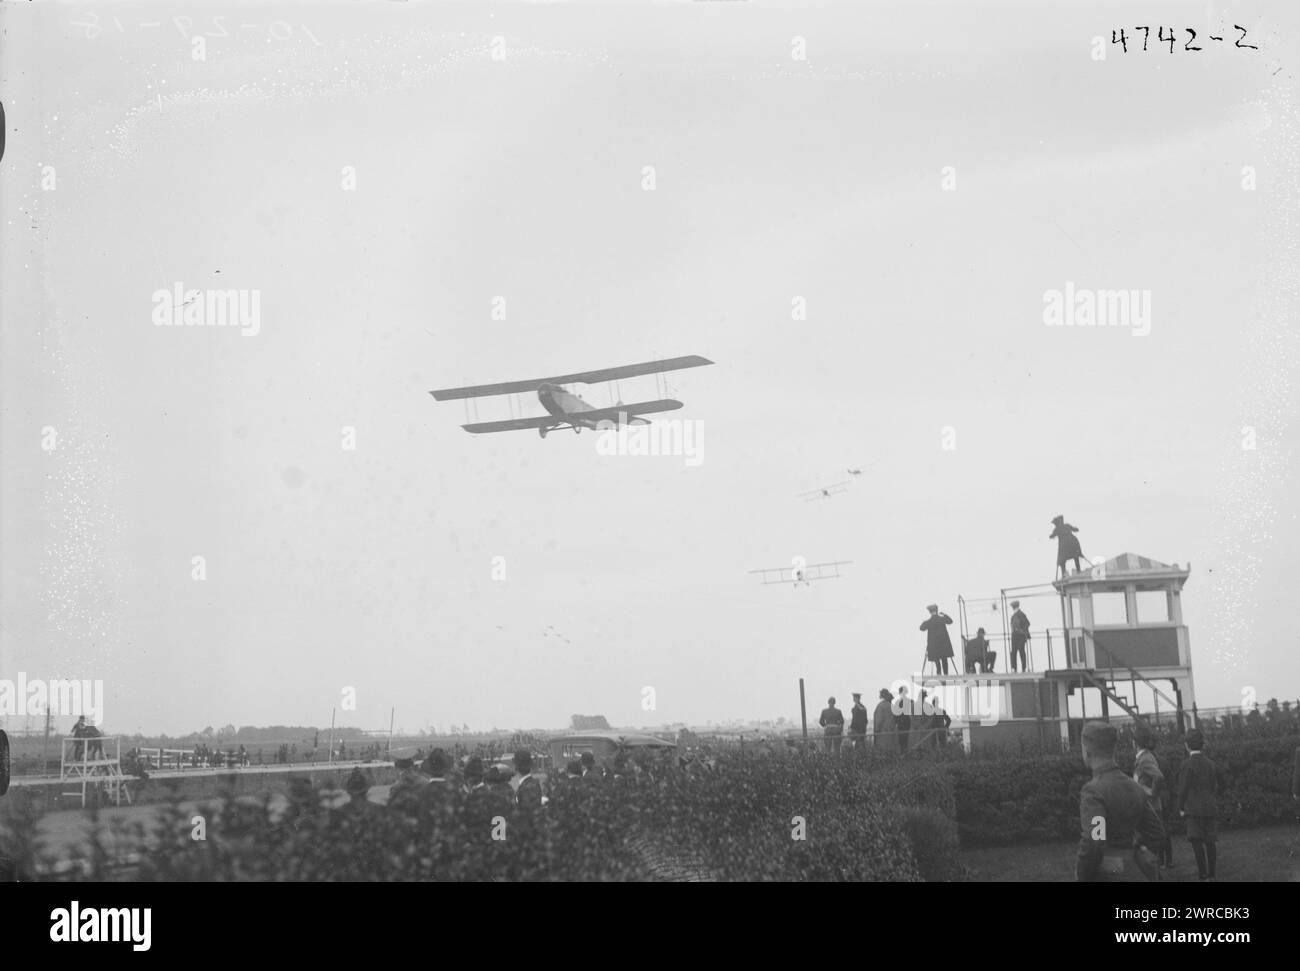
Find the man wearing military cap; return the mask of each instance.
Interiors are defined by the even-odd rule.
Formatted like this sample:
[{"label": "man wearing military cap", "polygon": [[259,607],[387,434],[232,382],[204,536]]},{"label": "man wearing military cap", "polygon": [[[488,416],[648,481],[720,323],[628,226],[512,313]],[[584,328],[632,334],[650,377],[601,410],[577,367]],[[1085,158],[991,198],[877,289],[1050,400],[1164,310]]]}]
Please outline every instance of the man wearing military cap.
[{"label": "man wearing military cap", "polygon": [[829,753],[839,754],[840,750],[844,719],[843,714],[836,706],[836,700],[833,696],[828,701],[828,706],[822,712],[819,719],[819,725],[824,729],[824,740],[825,750]]},{"label": "man wearing military cap", "polygon": [[866,745],[866,735],[868,724],[868,712],[861,699],[861,693],[852,692],[853,704],[851,710],[849,732],[855,751],[865,751]]},{"label": "man wearing military cap", "polygon": [[1114,755],[1118,736],[1113,726],[1106,722],[1090,721],[1084,727],[1081,738],[1083,759],[1092,771],[1092,778],[1083,786],[1080,797],[1080,817],[1081,835],[1076,864],[1077,881],[1131,882],[1157,879],[1153,851],[1161,846],[1164,838],[1163,826],[1140,785],[1118,768]]}]

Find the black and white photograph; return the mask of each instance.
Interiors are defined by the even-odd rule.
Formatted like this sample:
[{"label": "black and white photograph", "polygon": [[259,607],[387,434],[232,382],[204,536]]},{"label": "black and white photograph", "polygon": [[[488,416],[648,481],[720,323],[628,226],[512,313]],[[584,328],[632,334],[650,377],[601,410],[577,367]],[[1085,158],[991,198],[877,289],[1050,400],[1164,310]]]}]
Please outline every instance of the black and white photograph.
[{"label": "black and white photograph", "polygon": [[[1250,942],[1235,886],[1300,882],[1300,518],[1300,110],[1300,7],[1284,2],[983,0],[9,0],[0,7],[0,878],[54,901],[24,935],[153,951],[146,914],[111,903],[144,901],[160,936],[179,883],[193,888],[197,920],[244,921],[230,885],[303,884],[301,921],[375,905],[356,884],[1014,884],[1022,914],[1057,914],[1064,896],[1037,883],[1219,884],[1228,888],[1071,891],[1103,941]],[[912,922],[933,900],[964,928],[979,896],[899,897],[878,915]],[[475,922],[511,926],[524,902],[483,885]],[[842,920],[830,897],[803,916]]]}]

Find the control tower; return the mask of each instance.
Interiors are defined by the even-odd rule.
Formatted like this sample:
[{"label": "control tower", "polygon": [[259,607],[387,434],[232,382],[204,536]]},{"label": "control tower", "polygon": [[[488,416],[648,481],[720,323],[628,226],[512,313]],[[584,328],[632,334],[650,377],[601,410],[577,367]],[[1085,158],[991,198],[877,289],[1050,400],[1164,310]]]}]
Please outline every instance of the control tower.
[{"label": "control tower", "polygon": [[[1183,620],[1182,591],[1191,569],[1126,552],[1049,584],[1004,588],[997,597],[958,599],[961,641],[964,646],[976,623],[989,626],[985,636],[998,653],[990,671],[963,668],[965,650],[954,645],[959,674],[924,674],[916,681],[946,708],[967,747],[1027,743],[1073,745],[1085,719],[1111,719],[1176,724],[1179,732],[1185,729],[1185,711],[1193,706],[1194,694],[1188,630]],[[1031,623],[1027,670],[1010,670],[1009,601],[1019,600]],[[1052,616],[1059,606],[1059,625]]]}]

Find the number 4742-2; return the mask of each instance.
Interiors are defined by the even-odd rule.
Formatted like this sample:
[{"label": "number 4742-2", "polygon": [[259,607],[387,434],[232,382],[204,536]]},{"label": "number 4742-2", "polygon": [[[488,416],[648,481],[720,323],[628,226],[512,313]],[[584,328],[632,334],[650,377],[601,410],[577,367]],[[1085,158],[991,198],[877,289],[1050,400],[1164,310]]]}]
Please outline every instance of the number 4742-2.
[{"label": "number 4742-2", "polygon": [[[1175,28],[1158,27],[1157,43],[1168,43],[1170,52],[1174,52],[1177,39],[1177,32]],[[1111,43],[1120,45],[1123,52],[1127,53],[1128,36],[1122,27],[1118,30],[1112,29]],[[1204,48],[1196,44],[1197,32],[1194,28],[1186,27],[1188,36],[1183,49],[1187,51],[1200,51]],[[1256,45],[1242,43],[1247,35],[1247,29],[1238,25],[1233,26],[1241,35],[1234,44],[1235,47],[1246,49],[1259,49]],[[1142,51],[1148,51],[1150,26],[1141,26],[1133,29],[1142,32]],[[1224,38],[1214,35],[1206,35],[1212,40],[1221,42]]]}]

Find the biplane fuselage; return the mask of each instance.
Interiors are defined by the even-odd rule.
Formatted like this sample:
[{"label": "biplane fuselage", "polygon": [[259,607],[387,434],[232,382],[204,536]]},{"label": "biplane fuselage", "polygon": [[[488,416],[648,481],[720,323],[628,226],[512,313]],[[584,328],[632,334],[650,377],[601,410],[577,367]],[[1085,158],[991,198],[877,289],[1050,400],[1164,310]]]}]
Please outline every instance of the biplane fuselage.
[{"label": "biplane fuselage", "polygon": [[[552,384],[544,384],[538,390],[537,394],[539,400],[548,413],[561,418],[570,419],[582,413],[595,410],[592,406],[578,395],[568,391],[558,385]],[[583,423],[591,426],[595,423]]]}]

